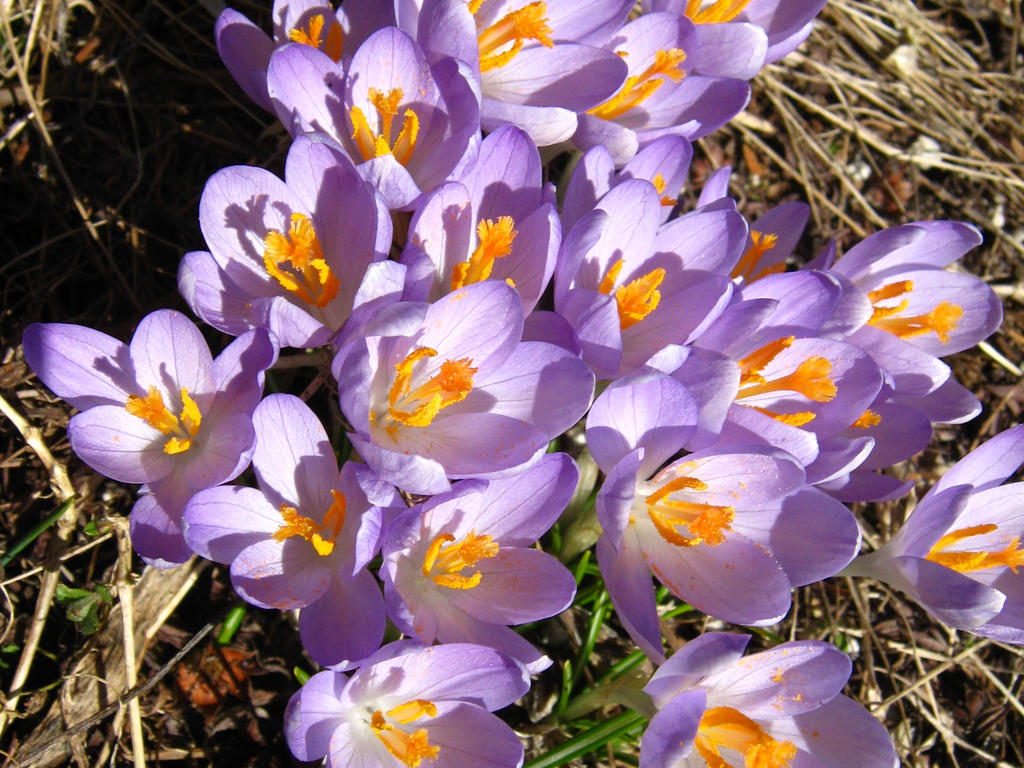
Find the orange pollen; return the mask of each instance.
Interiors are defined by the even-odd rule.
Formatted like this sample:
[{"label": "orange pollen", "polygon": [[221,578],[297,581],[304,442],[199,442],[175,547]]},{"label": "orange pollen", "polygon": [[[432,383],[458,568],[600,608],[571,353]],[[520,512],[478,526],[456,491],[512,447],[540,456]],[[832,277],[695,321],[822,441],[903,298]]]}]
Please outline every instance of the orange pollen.
[{"label": "orange pollen", "polygon": [[496,259],[507,257],[511,251],[512,244],[518,234],[511,216],[500,216],[497,222],[487,219],[481,220],[477,227],[478,245],[467,261],[455,265],[452,273],[451,290],[456,290],[468,284],[483,281],[490,277]]},{"label": "orange pollen", "polygon": [[882,416],[868,408],[860,417],[851,424],[851,428],[864,428],[864,429],[878,425],[881,421],[881,417]]},{"label": "orange pollen", "polygon": [[301,514],[293,507],[282,503],[280,510],[284,523],[273,535],[274,540],[283,541],[294,536],[299,536],[312,544],[317,554],[322,557],[331,554],[334,548],[336,539],[344,525],[346,510],[346,500],[342,492],[332,489],[333,502],[324,516],[323,524],[319,525],[310,518]]},{"label": "orange pollen", "polygon": [[659,173],[653,177],[652,182],[657,192],[661,197],[660,201],[663,206],[674,207],[678,201],[677,198],[673,198],[664,194],[666,183],[662,175]]},{"label": "orange pollen", "polygon": [[867,294],[875,309],[867,323],[904,339],[935,332],[943,344],[948,342],[950,333],[957,328],[964,311],[959,305],[948,302],[942,302],[929,312],[924,314],[905,317],[898,316],[909,306],[909,299],[904,299],[897,304],[891,306],[879,305],[882,301],[893,300],[913,290],[913,281],[905,280],[888,284]]},{"label": "orange pollen", "polygon": [[435,759],[439,752],[439,746],[429,744],[427,729],[423,728],[416,729],[411,734],[387,721],[389,717],[402,726],[425,716],[429,718],[436,716],[436,707],[431,701],[418,699],[398,706],[388,711],[386,716],[379,709],[372,713],[370,724],[374,732],[392,755],[409,768],[416,768],[424,758]]},{"label": "orange pollen", "polygon": [[791,742],[774,740],[755,722],[734,708],[721,706],[706,710],[700,722],[694,746],[710,768],[728,768],[730,764],[720,755],[719,750],[723,748],[744,755],[744,768],[789,768],[798,748]]},{"label": "orange pollen", "polygon": [[[725,541],[725,532],[731,530],[730,525],[735,516],[734,507],[703,504],[671,498],[671,494],[680,491],[702,491],[707,489],[706,483],[694,477],[681,476],[672,479],[646,498],[648,514],[656,529],[666,541],[677,546],[689,547],[703,543],[709,546],[717,546]],[[679,526],[685,526],[691,536],[686,536],[679,531]]]},{"label": "orange pollen", "polygon": [[472,389],[472,379],[478,369],[471,367],[472,359],[444,360],[438,373],[410,393],[410,386],[413,367],[420,359],[437,356],[437,351],[425,347],[414,350],[400,363],[396,364],[396,377],[390,388],[388,397],[389,405],[387,413],[394,420],[407,426],[422,427],[429,425],[440,410],[464,399]]},{"label": "orange pollen", "polygon": [[966,539],[991,533],[997,530],[996,524],[982,524],[952,531],[941,538],[926,555],[926,559],[960,572],[968,572],[998,567],[1010,567],[1016,575],[1019,567],[1024,566],[1024,550],[1017,535],[1012,538],[1004,549],[997,551],[945,551],[951,546]]},{"label": "orange pollen", "polygon": [[[800,363],[796,370],[785,376],[769,381],[758,375],[760,382],[752,381],[738,392],[737,399],[783,390],[794,391],[815,402],[828,402],[835,397],[837,390],[835,383],[830,379],[832,364],[828,359],[818,356],[812,356]],[[741,378],[741,386],[745,383]]]},{"label": "orange pollen", "polygon": [[392,141],[394,118],[398,115],[404,94],[402,88],[393,88],[386,93],[374,88],[369,88],[367,98],[376,111],[381,132],[375,133],[362,109],[356,105],[351,108],[350,117],[353,127],[352,138],[355,142],[364,160],[391,154],[400,164],[407,165],[414,151],[419,129],[419,119],[414,110],[408,108],[404,110],[402,125],[397,137]]},{"label": "orange pollen", "polygon": [[464,569],[473,568],[479,560],[497,557],[500,548],[490,535],[478,536],[472,531],[458,543],[451,534],[443,533],[434,538],[429,545],[422,566],[423,575],[441,586],[453,589],[472,589],[480,584],[482,577],[478,569],[467,575],[462,573]]},{"label": "orange pollen", "polygon": [[323,258],[322,250],[313,225],[308,217],[298,212],[291,214],[288,234],[272,229],[264,238],[264,263],[266,271],[285,289],[306,303],[322,308],[327,306],[339,291],[339,281]]},{"label": "orange pollen", "polygon": [[629,76],[618,92],[601,104],[589,110],[588,113],[605,120],[613,120],[644,101],[662,85],[666,79],[679,83],[686,74],[680,67],[686,58],[685,52],[677,48],[660,50],[656,53],[654,62],[638,75]]},{"label": "orange pollen", "polygon": [[[777,241],[777,234],[766,234],[756,231],[750,233],[752,244],[738,262],[731,275],[733,279],[742,279],[747,282],[753,282],[753,273],[763,256],[769,251],[773,249]],[[759,277],[769,272],[765,269]]]},{"label": "orange pollen", "polygon": [[[655,310],[660,302],[661,294],[657,289],[665,278],[664,268],[656,268],[650,272],[616,289],[615,295],[620,322],[620,329],[624,330],[638,323]],[[624,262],[620,259],[611,266],[599,285],[599,293],[610,294]]]},{"label": "orange pollen", "polygon": [[704,4],[703,0],[689,0],[684,13],[695,23],[714,23],[731,21],[743,11],[745,7],[749,4],[750,0],[717,0],[703,9]]},{"label": "orange pollen", "polygon": [[[548,23],[546,2],[532,2],[522,8],[508,13],[498,21],[478,34],[478,45],[481,73],[504,66],[515,57],[522,48],[525,41],[533,40],[548,48],[553,47],[552,30]],[[482,0],[475,0],[469,4],[470,12],[475,14],[482,4]]]},{"label": "orange pollen", "polygon": [[341,59],[343,43],[343,30],[336,20],[332,20],[326,39],[322,39],[325,21],[323,15],[317,14],[310,17],[305,28],[298,26],[289,31],[289,37],[291,41],[320,49],[336,63]]},{"label": "orange pollen", "polygon": [[175,417],[165,406],[160,393],[155,386],[150,386],[145,399],[133,394],[129,396],[125,408],[129,413],[140,418],[164,434],[171,436],[163,446],[164,454],[175,455],[186,451],[192,446],[192,440],[198,432],[201,425],[201,414],[197,405],[189,395],[187,388],[181,388],[182,409],[179,417]]},{"label": "orange pollen", "polygon": [[795,340],[794,335],[778,339],[765,345],[743,358],[738,363],[741,373],[740,385],[742,386],[753,383],[764,383],[765,379],[760,375],[760,371],[771,362],[783,351],[791,346]]},{"label": "orange pollen", "polygon": [[777,413],[765,408],[753,406],[747,406],[782,423],[790,426],[799,427],[805,426],[816,418],[816,413],[809,411],[800,411],[792,413]]}]

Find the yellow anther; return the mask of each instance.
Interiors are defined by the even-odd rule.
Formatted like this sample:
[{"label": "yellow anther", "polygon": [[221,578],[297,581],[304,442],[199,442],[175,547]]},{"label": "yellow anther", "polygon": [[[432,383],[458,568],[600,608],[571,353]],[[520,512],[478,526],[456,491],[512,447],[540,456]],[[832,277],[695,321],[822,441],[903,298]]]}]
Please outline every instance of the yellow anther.
[{"label": "yellow anther", "polygon": [[361,108],[353,106],[350,113],[353,129],[352,138],[355,142],[364,160],[391,154],[401,165],[406,165],[411,158],[415,147],[419,129],[419,120],[414,110],[407,108],[404,112],[402,126],[398,136],[392,141],[394,118],[398,115],[404,94],[402,88],[393,88],[386,92],[373,88],[368,88],[367,98],[377,111],[381,130],[375,133]]},{"label": "yellow anther", "polygon": [[613,120],[644,101],[660,87],[666,79],[678,82],[686,75],[681,66],[686,58],[685,52],[677,48],[660,50],[656,53],[654,62],[638,75],[629,76],[618,92],[601,104],[589,110],[588,113],[605,120]]},{"label": "yellow anther", "polygon": [[757,383],[764,383],[765,379],[760,375],[760,371],[770,363],[783,351],[791,346],[795,340],[794,335],[778,339],[765,345],[743,358],[738,363],[741,373],[740,386]]},{"label": "yellow anther", "polygon": [[185,388],[181,388],[182,410],[179,417],[175,417],[164,404],[162,396],[155,386],[150,386],[145,399],[134,394],[129,396],[125,406],[127,412],[146,421],[151,426],[171,437],[164,443],[163,452],[169,455],[175,455],[188,450],[201,425],[201,415],[198,407]]},{"label": "yellow anther", "polygon": [[658,194],[661,195],[660,201],[663,206],[674,207],[678,201],[676,200],[678,199],[664,194],[666,186],[666,183],[662,175],[659,173],[653,177],[652,182]]},{"label": "yellow anther", "polygon": [[332,20],[325,40],[322,38],[325,21],[323,15],[317,14],[310,17],[305,27],[296,26],[289,33],[289,39],[294,42],[307,45],[321,50],[335,62],[340,61],[343,47],[343,30],[336,20]]},{"label": "yellow anther", "polygon": [[799,411],[794,413],[784,414],[777,413],[761,407],[754,406],[753,409],[778,421],[789,426],[800,427],[804,426],[812,421],[816,418],[816,414],[810,411]]},{"label": "yellow anther", "polygon": [[[734,508],[730,506],[720,506],[675,499],[670,496],[678,491],[702,491],[707,489],[707,484],[695,477],[679,476],[667,482],[646,498],[648,514],[656,529],[666,541],[677,546],[691,547],[702,543],[711,546],[716,546],[725,542],[725,532],[731,530],[731,523],[735,517]],[[684,535],[678,527],[685,527],[690,535]]]},{"label": "yellow anther", "polygon": [[[657,290],[666,275],[664,268],[656,268],[650,272],[616,289],[615,295],[620,322],[620,329],[624,330],[639,322],[656,309],[660,301],[661,293]],[[598,289],[600,293],[610,294],[621,271],[624,261],[620,259],[611,265],[601,282]]]},{"label": "yellow anther", "polygon": [[704,0],[689,0],[684,14],[696,23],[717,23],[730,21],[740,14],[751,0],[718,0],[705,7]]},{"label": "yellow anther", "polygon": [[331,554],[335,546],[335,541],[342,529],[345,520],[346,500],[341,491],[331,489],[333,500],[332,505],[325,514],[323,524],[319,525],[309,517],[300,514],[297,509],[282,503],[280,510],[284,523],[273,535],[274,540],[283,541],[293,536],[298,536],[310,542],[317,554],[323,557]]},{"label": "yellow anther", "polygon": [[497,557],[500,548],[490,535],[478,536],[472,531],[458,543],[451,534],[443,533],[433,539],[427,549],[422,566],[423,575],[441,586],[453,589],[470,589],[478,586],[483,577],[478,569],[467,575],[461,572],[466,569],[474,567],[479,560]]},{"label": "yellow anther", "polygon": [[968,572],[998,567],[1009,567],[1016,575],[1019,567],[1024,566],[1024,550],[1017,535],[1012,537],[1004,549],[996,551],[945,551],[951,546],[966,539],[991,533],[999,528],[994,524],[983,524],[959,529],[946,534],[933,547],[925,558],[931,561],[960,572]]},{"label": "yellow anther", "polygon": [[302,213],[291,213],[289,230],[287,234],[272,229],[264,238],[264,264],[267,271],[285,289],[307,303],[321,308],[326,307],[337,294],[341,285],[323,257],[320,243],[311,220]]},{"label": "yellow anther", "polygon": [[795,371],[787,375],[769,381],[762,379],[761,383],[753,383],[740,389],[737,395],[737,399],[783,390],[796,392],[815,402],[827,402],[833,399],[837,392],[837,387],[831,379],[832,363],[822,356],[812,356],[801,362]]},{"label": "yellow anther", "polygon": [[388,710],[387,717],[401,724],[407,724],[425,716],[428,717],[435,717],[437,713],[435,704],[428,700],[420,699],[416,699]]},{"label": "yellow anther", "polygon": [[696,750],[710,768],[729,768],[730,764],[720,754],[719,750],[723,748],[743,755],[745,768],[788,768],[797,753],[797,747],[791,742],[774,740],[758,724],[735,709],[721,706],[706,710],[700,722],[695,743]]},{"label": "yellow anther", "polygon": [[489,219],[480,220],[477,227],[478,245],[467,261],[455,265],[452,272],[451,289],[456,290],[468,284],[482,281],[488,279],[492,272],[495,260],[509,255],[514,240],[518,233],[511,216],[502,216],[495,222]]},{"label": "yellow anther", "polygon": [[867,428],[877,426],[881,421],[881,416],[877,413],[870,409],[867,409],[860,417],[851,424],[851,428]]},{"label": "yellow anther", "polygon": [[607,272],[604,276],[598,288],[599,292],[606,295],[610,294],[614,286],[623,265],[623,259],[620,258],[610,266]]},{"label": "yellow anther", "polygon": [[894,306],[879,305],[879,302],[895,299],[912,291],[914,282],[908,280],[892,282],[867,294],[875,309],[867,323],[904,339],[935,332],[942,344],[948,343],[950,333],[956,329],[963,314],[963,309],[958,305],[948,302],[941,302],[928,313],[904,317],[898,315],[909,307],[909,299],[904,299]]},{"label": "yellow anther", "polygon": [[396,377],[389,391],[389,407],[387,413],[390,418],[407,426],[422,427],[429,425],[440,410],[464,399],[472,389],[472,379],[477,370],[471,366],[472,360],[468,358],[443,361],[439,372],[413,391],[409,392],[413,366],[419,359],[437,356],[436,350],[424,347],[414,350],[401,362],[396,365]]},{"label": "yellow anther", "polygon": [[[427,730],[421,727],[410,733],[389,723],[381,711],[372,712],[370,724],[375,733],[391,754],[409,768],[416,768],[424,758],[435,759],[439,752],[439,747],[429,743]],[[405,724],[422,716],[434,717],[437,709],[430,701],[417,700],[389,710],[388,716],[397,711],[403,712],[402,717],[395,718],[400,725]],[[409,712],[418,711],[415,717],[409,717]]]},{"label": "yellow anther", "polygon": [[[548,48],[553,47],[552,30],[548,23],[546,2],[532,2],[522,8],[508,13],[478,35],[478,45],[481,73],[503,66],[513,59],[523,47],[525,41],[533,40]],[[483,2],[471,2],[469,6],[471,13],[476,13]]]},{"label": "yellow anther", "polygon": [[[753,282],[752,276],[762,257],[775,246],[777,239],[777,234],[766,234],[753,230],[750,234],[753,243],[741,258],[732,272],[731,277],[735,279],[742,278],[747,282]],[[763,276],[768,270],[764,270],[758,277]],[[780,270],[784,265],[779,265]]]}]

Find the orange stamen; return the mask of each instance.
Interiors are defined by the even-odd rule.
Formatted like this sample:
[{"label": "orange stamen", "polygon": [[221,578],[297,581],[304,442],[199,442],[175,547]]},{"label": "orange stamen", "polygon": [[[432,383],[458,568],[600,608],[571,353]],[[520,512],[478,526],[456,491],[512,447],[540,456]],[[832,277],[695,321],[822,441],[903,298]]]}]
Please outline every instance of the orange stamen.
[{"label": "orange stamen", "polygon": [[881,301],[893,300],[913,290],[913,282],[909,280],[893,282],[867,294],[874,308],[869,324],[905,339],[935,332],[943,345],[948,342],[950,333],[956,329],[963,314],[963,309],[958,305],[948,302],[942,302],[929,312],[924,314],[904,317],[897,316],[909,306],[909,299],[904,299],[894,306],[879,305]]},{"label": "orange stamen", "polygon": [[325,22],[323,15],[317,14],[310,17],[305,28],[298,26],[289,31],[289,39],[294,42],[307,45],[321,50],[336,63],[341,59],[343,43],[343,30],[336,20],[331,21],[326,40],[322,39],[323,29]]},{"label": "orange stamen", "polygon": [[323,557],[332,553],[338,536],[344,525],[346,509],[346,500],[342,492],[332,489],[333,502],[324,516],[323,524],[319,525],[310,518],[300,514],[296,508],[282,504],[280,510],[284,523],[273,535],[274,540],[283,541],[293,536],[299,536],[312,544],[317,554]]},{"label": "orange stamen", "polygon": [[[756,231],[750,233],[752,244],[741,258],[732,272],[731,276],[734,280],[741,278],[747,282],[752,282],[751,277],[763,256],[774,247],[777,241],[777,234],[766,234]],[[763,272],[759,277],[767,272]],[[771,267],[767,269],[775,269]]]},{"label": "orange stamen", "polygon": [[685,52],[677,48],[660,50],[656,53],[654,62],[638,75],[629,76],[618,92],[601,104],[589,110],[588,113],[605,120],[613,120],[644,101],[662,85],[666,79],[679,83],[686,74],[680,67],[686,58]]},{"label": "orange stamen", "polygon": [[291,214],[288,234],[272,230],[264,238],[264,264],[267,271],[285,289],[307,303],[321,308],[326,307],[339,291],[340,283],[324,259],[319,241],[312,223],[304,214],[296,212]]},{"label": "orange stamen", "polygon": [[511,216],[501,216],[496,223],[489,219],[480,220],[477,227],[478,245],[467,261],[455,265],[452,275],[451,290],[457,290],[467,284],[483,281],[490,277],[496,259],[507,257],[511,251],[512,244],[518,233]]},{"label": "orange stamen", "polygon": [[[650,272],[616,289],[615,295],[621,331],[631,327],[645,318],[656,309],[660,302],[661,293],[657,290],[666,275],[664,268],[656,268]],[[619,259],[611,266],[599,285],[599,293],[610,294],[623,265],[623,260]]]},{"label": "orange stamen", "polygon": [[[370,722],[372,729],[391,754],[409,768],[416,768],[421,762],[423,758],[432,759],[436,758],[439,752],[439,746],[429,744],[427,729],[422,728],[417,729],[410,733],[388,722],[384,714],[379,709],[372,713]],[[436,716],[436,707],[432,702],[425,700],[415,700],[389,710],[387,716],[397,721],[399,725],[407,724],[423,716],[430,718]]]},{"label": "orange stamen", "polygon": [[[646,501],[649,516],[656,529],[666,541],[677,546],[691,547],[702,543],[715,547],[725,542],[725,532],[731,530],[730,525],[736,515],[732,506],[719,506],[674,499],[670,496],[679,491],[702,491],[707,489],[707,484],[697,478],[681,476],[667,482],[654,492],[647,496]],[[677,529],[684,525],[691,535],[685,536]]]},{"label": "orange stamen", "polygon": [[870,409],[867,409],[860,417],[851,424],[851,428],[867,428],[877,426],[881,421],[881,416]]},{"label": "orange stamen", "polygon": [[181,388],[182,409],[179,417],[175,417],[163,403],[162,396],[155,386],[150,386],[145,399],[133,394],[129,396],[125,408],[129,413],[142,419],[164,434],[172,436],[163,445],[164,454],[175,455],[186,451],[192,446],[192,440],[198,432],[201,425],[201,414],[197,405],[189,395],[187,388]]},{"label": "orange stamen", "polygon": [[998,567],[1010,567],[1016,575],[1019,567],[1024,566],[1024,550],[1017,535],[1012,538],[1004,549],[997,551],[945,551],[951,546],[960,541],[977,536],[991,533],[997,530],[996,524],[982,524],[952,531],[941,538],[926,555],[926,559],[960,572],[968,572]]},{"label": "orange stamen", "polygon": [[715,23],[731,21],[743,11],[745,7],[749,4],[750,0],[716,0],[709,7],[701,8],[704,4],[703,0],[689,0],[684,13],[695,23]]},{"label": "orange stamen", "polygon": [[460,572],[467,568],[473,568],[479,560],[496,557],[499,551],[499,546],[490,535],[477,536],[473,530],[465,537],[455,544],[453,535],[445,533],[439,535],[430,543],[422,565],[423,576],[433,579],[438,585],[452,589],[471,589],[479,585],[482,576],[478,569],[467,575]]},{"label": "orange stamen", "polygon": [[443,362],[438,373],[412,392],[409,391],[413,366],[419,359],[437,356],[435,349],[419,348],[412,352],[401,362],[396,365],[396,377],[389,391],[389,403],[388,414],[392,419],[408,426],[421,427],[429,425],[440,410],[464,399],[472,389],[472,379],[478,369],[471,367],[472,359],[465,358]]},{"label": "orange stamen", "polygon": [[379,133],[375,133],[361,108],[353,106],[349,114],[353,125],[352,138],[355,142],[364,160],[391,154],[400,164],[407,165],[414,151],[419,129],[419,120],[414,110],[408,108],[404,111],[402,126],[398,136],[392,141],[394,119],[398,114],[404,94],[402,88],[394,88],[385,93],[375,88],[369,88],[367,96],[377,113],[381,129]]},{"label": "orange stamen", "polygon": [[[548,23],[546,2],[532,2],[518,10],[512,11],[478,34],[478,46],[480,61],[480,71],[485,72],[503,66],[513,59],[523,47],[525,41],[533,40],[548,48],[553,47],[552,30]],[[482,3],[475,0],[469,4],[470,13],[476,13]]]},{"label": "orange stamen", "polygon": [[706,710],[701,719],[695,744],[698,753],[703,757],[709,768],[729,768],[729,764],[718,752],[722,748],[744,755],[744,768],[787,768],[797,753],[796,745],[787,741],[779,742],[772,738],[755,722],[737,710],[730,707],[719,706]]},{"label": "orange stamen", "polygon": [[659,173],[653,177],[652,182],[658,194],[661,195],[660,201],[663,206],[674,207],[678,201],[677,199],[664,194],[666,186],[666,183],[662,175]]}]

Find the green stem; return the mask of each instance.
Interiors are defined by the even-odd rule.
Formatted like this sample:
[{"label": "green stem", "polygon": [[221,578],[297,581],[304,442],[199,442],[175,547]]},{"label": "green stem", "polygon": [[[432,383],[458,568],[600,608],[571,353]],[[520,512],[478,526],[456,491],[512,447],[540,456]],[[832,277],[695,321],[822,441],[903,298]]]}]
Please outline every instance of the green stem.
[{"label": "green stem", "polygon": [[73,504],[74,499],[68,499],[63,503],[53,512],[38,524],[25,536],[21,539],[6,553],[0,559],[0,566],[6,567],[23,549],[36,540],[44,531],[55,523],[66,511]]},{"label": "green stem", "polygon": [[577,735],[545,754],[525,764],[524,768],[557,768],[583,755],[593,752],[646,722],[646,717],[635,712],[627,711],[602,723],[596,727]]}]

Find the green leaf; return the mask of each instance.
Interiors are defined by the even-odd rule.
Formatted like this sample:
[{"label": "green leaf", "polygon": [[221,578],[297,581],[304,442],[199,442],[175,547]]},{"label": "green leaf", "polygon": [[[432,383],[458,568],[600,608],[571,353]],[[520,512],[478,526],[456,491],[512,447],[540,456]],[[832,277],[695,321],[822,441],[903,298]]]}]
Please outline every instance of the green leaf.
[{"label": "green leaf", "polygon": [[634,730],[639,729],[646,721],[645,716],[632,712],[625,712],[583,732],[563,743],[546,754],[526,763],[524,768],[556,768],[594,751]]}]

